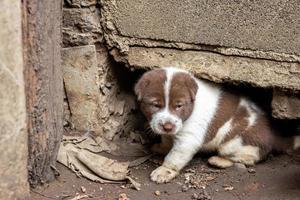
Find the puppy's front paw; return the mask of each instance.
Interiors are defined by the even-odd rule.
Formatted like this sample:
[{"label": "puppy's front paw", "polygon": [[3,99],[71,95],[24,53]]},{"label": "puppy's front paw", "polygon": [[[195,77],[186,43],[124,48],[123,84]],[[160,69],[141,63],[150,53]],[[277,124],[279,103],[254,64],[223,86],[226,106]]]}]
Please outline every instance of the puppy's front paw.
[{"label": "puppy's front paw", "polygon": [[173,179],[174,178],[178,175],[178,171],[176,171],[172,169],[170,169],[164,166],[160,166],[152,172],[150,176],[152,181],[156,182],[157,183],[166,183]]}]

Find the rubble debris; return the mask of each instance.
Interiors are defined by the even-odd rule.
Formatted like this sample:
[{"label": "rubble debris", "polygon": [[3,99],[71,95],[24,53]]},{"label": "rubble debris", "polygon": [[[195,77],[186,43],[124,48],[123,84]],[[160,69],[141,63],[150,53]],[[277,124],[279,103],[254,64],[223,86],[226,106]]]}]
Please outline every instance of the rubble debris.
[{"label": "rubble debris", "polygon": [[85,194],[80,194],[82,195],[78,194],[73,198],[69,200],[78,200],[90,198],[90,196]]},{"label": "rubble debris", "polygon": [[126,179],[129,180],[132,186],[132,188],[136,189],[137,191],[141,190],[141,184],[136,181],[132,178],[128,176],[126,176]]},{"label": "rubble debris", "polygon": [[153,193],[157,196],[160,196],[161,194],[162,193],[158,190],[157,190]]},{"label": "rubble debris", "polygon": [[83,186],[81,186],[81,190],[84,194],[86,192],[86,188]]},{"label": "rubble debris", "polygon": [[201,166],[200,170],[191,169],[187,169],[183,175],[184,177],[184,185],[182,186],[182,190],[185,191],[189,190],[190,188],[199,189],[205,189],[209,183],[211,181],[216,179],[219,172],[219,170],[214,170],[206,169],[205,165]]},{"label": "rubble debris", "polygon": [[208,194],[206,190],[201,190],[199,194],[195,193],[192,195],[192,199],[195,200],[212,200],[212,197]]},{"label": "rubble debris", "polygon": [[225,192],[226,191],[231,191],[235,188],[234,187],[229,185],[225,185],[223,187]]},{"label": "rubble debris", "polygon": [[97,1],[98,0],[65,0],[64,3],[65,3],[69,6],[74,8],[87,7],[91,6],[96,5]]},{"label": "rubble debris", "polygon": [[183,191],[181,192],[186,192],[190,189],[187,185],[183,185],[181,189]]},{"label": "rubble debris", "polygon": [[120,195],[119,193],[119,196],[118,200],[130,200],[125,193],[121,193]]},{"label": "rubble debris", "polygon": [[248,171],[251,175],[252,174],[256,173],[256,170],[253,168],[249,168],[251,169],[248,169]]}]

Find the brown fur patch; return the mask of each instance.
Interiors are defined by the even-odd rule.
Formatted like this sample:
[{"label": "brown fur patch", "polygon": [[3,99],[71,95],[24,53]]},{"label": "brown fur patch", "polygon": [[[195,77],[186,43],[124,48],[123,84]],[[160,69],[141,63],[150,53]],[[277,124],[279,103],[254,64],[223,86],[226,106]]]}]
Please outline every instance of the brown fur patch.
[{"label": "brown fur patch", "polygon": [[169,106],[170,112],[175,114],[179,117],[184,121],[190,116],[193,110],[194,106],[195,95],[196,95],[198,88],[198,86],[196,82],[189,74],[180,72],[175,74],[174,74],[173,78],[172,78],[169,97]]},{"label": "brown fur patch", "polygon": [[244,145],[250,145],[259,147],[259,152],[261,158],[265,157],[271,150],[276,141],[278,144],[278,140],[275,135],[272,131],[271,126],[267,117],[263,113],[257,112],[257,118],[254,124],[250,127],[248,127],[248,118],[250,115],[245,107],[239,105],[241,98],[236,94],[231,92],[223,91],[221,97],[219,104],[219,107],[208,129],[207,134],[205,140],[205,144],[211,141],[216,135],[219,129],[230,119],[232,119],[232,126],[230,130],[226,135],[223,140],[221,144],[223,144],[231,140],[237,136],[241,136]]},{"label": "brown fur patch", "polygon": [[136,95],[137,95],[141,110],[147,119],[147,120],[151,120],[152,114],[158,111],[165,106],[164,91],[164,85],[166,81],[166,73],[165,71],[161,69],[156,69],[158,70],[153,70],[145,73],[139,80],[135,86],[134,90]]},{"label": "brown fur patch", "polygon": [[218,109],[215,115],[208,128],[204,142],[205,144],[211,141],[216,135],[218,131],[231,117],[235,115],[238,105],[240,98],[240,97],[232,93],[224,91],[222,91],[221,97],[219,101]]}]

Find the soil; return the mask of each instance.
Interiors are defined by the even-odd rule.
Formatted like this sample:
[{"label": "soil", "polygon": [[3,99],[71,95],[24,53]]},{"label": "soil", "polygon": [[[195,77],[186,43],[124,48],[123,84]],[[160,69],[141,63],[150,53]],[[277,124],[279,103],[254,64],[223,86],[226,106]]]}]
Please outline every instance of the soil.
[{"label": "soil", "polygon": [[92,200],[183,200],[195,199],[204,200],[212,199],[217,200],[234,200],[238,199],[245,200],[300,200],[300,154],[295,153],[273,156],[269,157],[266,161],[262,162],[253,167],[248,168],[238,165],[228,169],[221,170],[213,168],[207,165],[206,158],[198,156],[181,172],[180,176],[170,183],[164,184],[156,184],[150,181],[149,176],[150,172],[157,167],[160,160],[153,159],[137,167],[131,168],[131,176],[142,185],[140,192],[132,189],[129,183],[105,184],[95,183],[83,178],[78,177],[68,169],[62,165],[58,164],[57,168],[60,172],[60,176],[54,182],[39,188],[31,189],[31,200],[46,200],[50,199],[73,200],[85,199]]}]

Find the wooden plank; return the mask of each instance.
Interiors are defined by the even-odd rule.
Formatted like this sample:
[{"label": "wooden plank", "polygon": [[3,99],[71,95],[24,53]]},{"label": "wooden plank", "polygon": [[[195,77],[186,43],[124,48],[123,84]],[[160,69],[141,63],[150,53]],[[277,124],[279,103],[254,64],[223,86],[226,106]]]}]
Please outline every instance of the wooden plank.
[{"label": "wooden plank", "polygon": [[1,26],[0,33],[0,200],[7,200],[26,199],[29,195],[29,187],[27,175],[27,142],[28,138],[26,128],[26,117],[25,94],[25,89],[23,71],[24,71],[22,41],[22,22],[21,1],[17,0],[0,0],[0,22]]},{"label": "wooden plank", "polygon": [[59,144],[63,131],[62,119],[63,115],[63,85],[61,65],[61,32],[62,10],[62,1],[32,0],[23,0],[23,35],[24,51],[25,69],[26,101],[28,119],[27,123],[29,136],[29,157],[28,161],[29,181],[32,186],[53,180],[54,174],[53,168],[55,165]]}]

